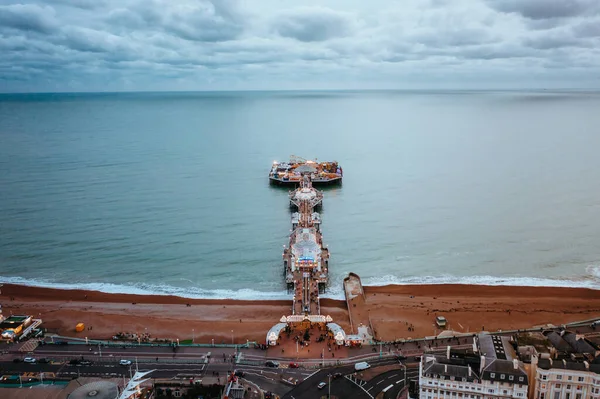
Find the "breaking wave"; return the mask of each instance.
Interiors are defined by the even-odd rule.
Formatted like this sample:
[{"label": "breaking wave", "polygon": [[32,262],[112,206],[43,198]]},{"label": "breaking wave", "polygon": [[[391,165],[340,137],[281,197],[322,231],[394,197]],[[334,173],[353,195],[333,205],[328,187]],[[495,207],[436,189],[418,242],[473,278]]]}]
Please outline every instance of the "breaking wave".
[{"label": "breaking wave", "polygon": [[[292,297],[285,290],[279,291],[260,291],[248,288],[236,290],[222,289],[205,289],[193,287],[179,287],[167,285],[157,285],[142,283],[131,285],[125,285],[109,283],[62,283],[16,277],[10,277],[0,276],[0,282],[14,284],[61,289],[78,289],[96,291],[105,293],[174,296],[196,299],[225,299],[248,300],[288,300]],[[591,265],[586,268],[586,276],[568,279],[561,278],[511,277],[487,276],[472,276],[466,277],[449,275],[401,277],[391,275],[363,278],[363,284],[367,286],[402,285],[441,284],[461,284],[503,286],[526,286],[586,288],[600,290],[600,266]],[[341,281],[332,283],[322,298],[339,299],[344,299],[344,295]]]}]

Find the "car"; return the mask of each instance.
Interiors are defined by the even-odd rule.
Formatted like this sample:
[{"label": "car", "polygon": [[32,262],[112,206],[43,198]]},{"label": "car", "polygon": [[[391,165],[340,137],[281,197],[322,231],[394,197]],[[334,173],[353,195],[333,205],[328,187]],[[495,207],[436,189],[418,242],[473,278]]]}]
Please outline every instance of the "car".
[{"label": "car", "polygon": [[16,358],[12,360],[14,361],[12,362],[16,363],[20,363],[22,360],[20,358]]},{"label": "car", "polygon": [[269,361],[271,360],[267,361],[266,360],[265,365],[268,367],[277,368],[279,367],[279,363],[275,361]]},{"label": "car", "polygon": [[81,360],[79,363],[79,365],[85,366],[89,366],[92,365],[92,362],[88,360]]},{"label": "car", "polygon": [[365,370],[371,367],[368,363],[363,361],[355,364],[355,369],[356,371],[360,371]]},{"label": "car", "polygon": [[436,324],[439,328],[445,328],[447,325],[447,321],[445,317],[443,316],[437,316],[435,320]]},{"label": "car", "polygon": [[234,375],[238,377],[243,377],[245,376],[245,372],[244,371],[236,370],[235,372],[234,370]]},{"label": "car", "polygon": [[294,362],[290,362],[289,364],[289,368],[299,368],[299,364]]},{"label": "car", "polygon": [[343,377],[343,374],[338,372],[338,373],[333,374],[332,378],[335,379],[337,379]]},{"label": "car", "polygon": [[123,366],[128,366],[132,364],[133,363],[129,360],[124,359],[120,360],[119,364]]},{"label": "car", "polygon": [[36,363],[36,359],[32,357],[27,357],[22,360],[26,363]]},{"label": "car", "polygon": [[421,361],[421,356],[414,356],[414,361]]},{"label": "car", "polygon": [[328,384],[325,382],[320,382],[317,386],[318,389],[322,389]]},{"label": "car", "polygon": [[49,363],[49,360],[45,358],[40,358],[38,361],[38,363],[46,364]]}]

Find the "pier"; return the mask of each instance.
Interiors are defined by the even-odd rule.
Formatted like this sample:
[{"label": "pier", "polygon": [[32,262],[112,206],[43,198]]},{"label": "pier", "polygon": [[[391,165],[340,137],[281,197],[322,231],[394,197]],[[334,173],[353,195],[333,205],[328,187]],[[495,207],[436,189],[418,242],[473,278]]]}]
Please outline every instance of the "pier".
[{"label": "pier", "polygon": [[329,252],[322,239],[320,215],[314,211],[316,206],[322,203],[323,194],[313,188],[309,175],[305,174],[298,189],[290,193],[290,197],[294,199],[294,204],[299,210],[292,215],[292,225],[293,229],[289,241],[289,245],[284,250],[283,255],[284,271],[288,290],[293,292],[292,315],[320,315],[319,294],[324,291],[328,280]]},{"label": "pier", "polygon": [[297,353],[299,344],[303,347],[309,344],[311,334],[319,336],[316,342],[322,342],[330,346],[334,344],[341,347],[346,345],[346,335],[344,331],[338,324],[334,323],[332,317],[321,313],[320,296],[325,290],[329,280],[329,263],[330,253],[323,241],[321,226],[322,221],[320,215],[316,210],[323,204],[323,193],[314,188],[312,182],[314,171],[301,169],[302,173],[298,181],[300,186],[289,193],[290,205],[295,209],[291,217],[292,229],[289,239],[288,245],[284,247],[283,256],[283,272],[288,291],[292,296],[292,304],[289,315],[282,316],[278,323],[267,333],[267,345],[272,346],[282,344],[282,338],[294,336]]}]

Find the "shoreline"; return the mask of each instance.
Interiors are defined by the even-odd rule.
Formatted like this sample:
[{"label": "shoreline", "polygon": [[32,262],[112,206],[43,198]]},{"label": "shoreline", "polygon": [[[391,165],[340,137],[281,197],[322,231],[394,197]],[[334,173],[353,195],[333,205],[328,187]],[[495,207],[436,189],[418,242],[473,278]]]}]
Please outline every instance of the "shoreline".
[{"label": "shoreline", "polygon": [[[244,288],[227,290],[219,289],[208,290],[201,289],[206,295],[195,293],[191,291],[186,292],[189,288],[172,286],[173,292],[163,291],[158,287],[143,288],[132,285],[121,285],[110,283],[85,283],[73,284],[33,280],[17,277],[0,277],[0,285],[28,287],[63,291],[80,291],[97,292],[108,295],[128,295],[170,297],[194,300],[216,300],[259,301],[287,301],[290,295],[283,289],[279,291],[258,291]],[[405,280],[397,280],[393,276],[373,277],[363,279],[363,286],[368,287],[447,286],[464,286],[505,287],[509,288],[520,287],[566,289],[587,289],[600,291],[600,265],[597,272],[594,265],[594,271],[590,271],[586,276],[571,280],[533,277],[514,277],[484,276],[458,277],[410,277]],[[321,298],[345,301],[341,279],[337,290],[321,295]]]},{"label": "shoreline", "polygon": [[[112,294],[87,290],[68,290],[9,284],[3,284],[0,297],[5,317],[11,314],[28,314],[42,318],[50,333],[77,337],[108,338],[122,331],[141,333],[148,332],[155,338],[195,339],[199,342],[209,343],[214,339],[215,343],[244,342],[248,340],[263,343],[267,332],[284,315],[290,315],[292,300],[274,300],[198,299],[161,295]],[[433,323],[435,315],[445,315],[452,329],[459,332],[491,331],[533,327],[550,323],[557,325],[594,318],[600,318],[600,290],[580,288],[493,286],[458,284],[364,286],[366,298],[365,313],[379,339],[386,340],[431,336],[437,331]],[[321,299],[322,314],[329,315],[346,330],[350,332],[350,323],[345,300]],[[80,321],[93,328],[76,334],[74,328]]]}]

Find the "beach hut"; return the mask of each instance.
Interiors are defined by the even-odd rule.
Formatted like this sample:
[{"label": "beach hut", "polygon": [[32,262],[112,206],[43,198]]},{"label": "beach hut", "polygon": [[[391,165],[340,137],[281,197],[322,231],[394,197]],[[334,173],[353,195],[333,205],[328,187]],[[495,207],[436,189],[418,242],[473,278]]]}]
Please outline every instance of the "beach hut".
[{"label": "beach hut", "polygon": [[85,328],[85,327],[84,323],[78,323],[75,328],[75,331],[78,332],[82,332]]}]

